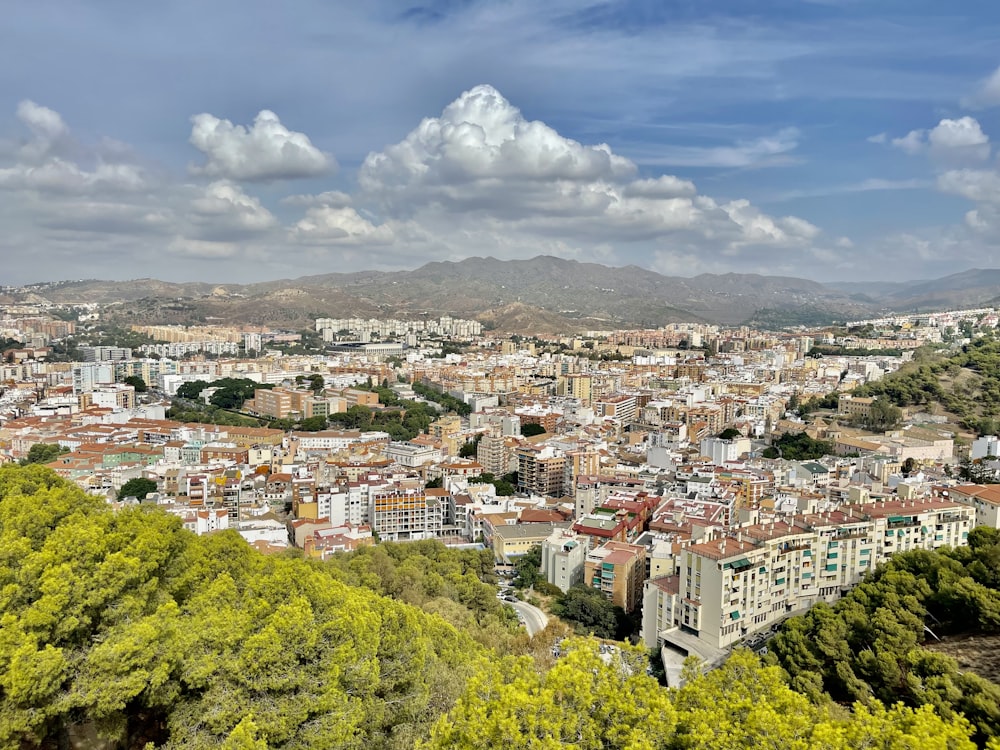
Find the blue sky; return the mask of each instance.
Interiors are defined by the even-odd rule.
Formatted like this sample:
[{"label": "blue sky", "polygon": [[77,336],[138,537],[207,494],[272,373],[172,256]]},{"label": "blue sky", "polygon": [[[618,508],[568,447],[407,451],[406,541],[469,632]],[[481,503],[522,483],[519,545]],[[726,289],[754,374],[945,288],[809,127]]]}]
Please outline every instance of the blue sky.
[{"label": "blue sky", "polygon": [[481,255],[510,258],[547,254],[684,275],[732,271],[857,280],[927,278],[1000,263],[1000,174],[992,138],[1000,138],[1000,8],[993,3],[824,1],[660,2],[388,2],[76,2],[10,3],[0,27],[0,213],[4,284],[63,278],[154,278],[240,282],[336,271],[413,268],[427,261]]}]

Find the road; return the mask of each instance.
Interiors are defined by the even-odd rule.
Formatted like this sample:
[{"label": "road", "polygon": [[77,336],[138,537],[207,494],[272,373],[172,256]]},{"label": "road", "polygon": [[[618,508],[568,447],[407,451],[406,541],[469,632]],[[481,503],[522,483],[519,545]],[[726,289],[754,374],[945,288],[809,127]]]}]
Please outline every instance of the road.
[{"label": "road", "polygon": [[547,615],[540,609],[532,605],[522,601],[518,601],[509,603],[515,610],[523,616],[528,634],[532,637],[546,627],[548,623]]}]

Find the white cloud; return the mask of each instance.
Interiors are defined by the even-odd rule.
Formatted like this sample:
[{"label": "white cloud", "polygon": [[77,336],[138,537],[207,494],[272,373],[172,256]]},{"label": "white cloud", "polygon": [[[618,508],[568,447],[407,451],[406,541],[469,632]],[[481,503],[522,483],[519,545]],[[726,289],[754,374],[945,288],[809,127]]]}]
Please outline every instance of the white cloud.
[{"label": "white cloud", "polygon": [[898,148],[908,153],[913,154],[918,153],[923,150],[926,144],[925,140],[926,130],[921,129],[917,130],[911,130],[906,136],[891,139],[890,143],[893,147]]},{"label": "white cloud", "polygon": [[[358,176],[364,199],[381,204],[385,213],[395,219],[408,218],[428,230],[442,247],[466,248],[465,254],[478,254],[487,246],[492,254],[524,254],[526,248],[538,247],[539,238],[559,240],[588,257],[599,247],[627,243],[691,241],[706,249],[738,251],[761,244],[779,248],[810,245],[820,234],[818,228],[797,217],[773,218],[743,200],[722,205],[699,193],[692,182],[669,175],[636,180],[637,165],[602,145],[588,146],[565,137],[543,123],[529,121],[491,86],[479,86],[461,95],[436,118],[427,118],[400,142],[367,157]],[[793,147],[797,131],[787,130],[776,137],[747,147],[759,154],[775,154]]]},{"label": "white cloud", "polygon": [[316,206],[309,209],[303,218],[292,228],[290,235],[293,240],[306,243],[345,245],[374,245],[391,243],[394,238],[393,230],[387,225],[376,226],[349,207]]},{"label": "white cloud", "polygon": [[210,225],[214,228],[240,231],[257,232],[271,228],[277,224],[276,218],[256,198],[247,194],[238,186],[228,181],[221,180],[212,183],[205,188],[201,194],[191,202],[191,207],[197,221]]},{"label": "white cloud", "polygon": [[[279,273],[289,251],[322,264],[335,257],[341,266],[392,268],[412,267],[428,260],[485,255],[508,258],[549,254],[604,263],[652,256],[665,268],[670,256],[716,258],[716,262],[758,269],[781,262],[792,266],[827,241],[812,223],[792,216],[770,216],[746,200],[717,201],[700,193],[693,182],[670,175],[639,175],[638,165],[602,144],[589,145],[567,138],[545,123],[528,120],[492,87],[482,85],[462,94],[437,117],[427,118],[399,142],[367,157],[358,174],[360,189],[354,195],[332,189],[313,195],[250,194],[240,180],[266,180],[331,165],[303,135],[290,133],[266,110],[249,130],[207,115],[196,116],[191,138],[208,157],[197,173],[214,178],[206,183],[173,181],[164,173],[151,180],[128,145],[104,139],[92,146],[77,144],[59,114],[36,106],[25,110],[39,159],[0,165],[0,184],[14,200],[0,203],[0,215],[10,236],[43,232],[60,256],[83,268],[94,253],[139,253],[148,275],[176,274],[170,263],[183,258],[184,268],[225,270],[233,260],[253,261],[256,273]],[[302,210],[299,218],[283,222],[269,209],[269,201]]]},{"label": "white cloud", "polygon": [[776,166],[791,163],[794,159],[788,154],[798,147],[801,132],[796,128],[788,126],[771,135],[750,139],[739,140],[733,145],[709,147],[665,146],[659,149],[657,153],[644,161],[651,164],[675,166],[701,167],[738,168]]},{"label": "white cloud", "polygon": [[[35,191],[41,193],[64,194],[92,194],[137,191],[146,187],[146,177],[141,167],[130,162],[124,150],[116,151],[104,143],[98,148],[88,148],[74,143],[69,128],[59,113],[29,100],[19,102],[16,113],[18,120],[30,131],[30,138],[11,154],[14,158],[14,164],[0,168],[0,189]],[[70,152],[88,163],[82,165],[68,156]]]},{"label": "white cloud", "polygon": [[937,126],[928,133],[928,142],[932,152],[943,153],[949,156],[961,156],[975,160],[985,160],[989,158],[990,152],[989,139],[982,130],[980,124],[976,119],[966,116],[956,120],[950,119],[942,119]]},{"label": "white cloud", "polygon": [[133,165],[123,164],[98,164],[94,170],[88,172],[71,162],[56,157],[52,157],[43,163],[36,165],[20,164],[0,169],[0,188],[15,189],[27,189],[42,192],[65,193],[84,193],[96,191],[140,191],[145,185],[145,180],[141,169]]},{"label": "white cloud", "polygon": [[31,132],[33,137],[21,150],[21,157],[30,160],[35,160],[43,158],[49,154],[57,144],[67,139],[69,135],[69,128],[58,113],[53,110],[38,104],[30,100],[23,100],[18,105],[16,113],[18,118]]},{"label": "white cloud", "polygon": [[975,202],[1000,204],[1000,172],[993,170],[960,169],[947,171],[938,177],[938,188],[944,192],[960,195]]},{"label": "white cloud", "polygon": [[315,206],[319,205],[337,207],[341,207],[350,206],[353,201],[351,196],[344,192],[340,191],[327,191],[322,193],[313,195],[305,194],[297,194],[284,197],[279,202],[284,205],[303,206]]},{"label": "white cloud", "polygon": [[241,181],[265,181],[319,176],[335,170],[336,163],[332,156],[317,149],[306,135],[288,130],[274,113],[268,110],[261,110],[249,129],[206,113],[193,116],[190,143],[207,157],[203,165],[192,167],[192,172],[212,177],[219,177]]},{"label": "white cloud", "polygon": [[694,183],[668,175],[664,175],[658,178],[635,180],[627,185],[625,191],[627,195],[654,198],[692,197],[697,193]]},{"label": "white cloud", "polygon": [[888,138],[886,132],[880,132],[880,133],[870,136],[866,139],[867,142],[877,144],[885,144]]},{"label": "white cloud", "polygon": [[962,99],[961,102],[962,106],[972,109],[985,109],[1000,105],[1000,66],[992,74],[980,82],[975,92],[971,95]]},{"label": "white cloud", "polygon": [[559,180],[574,181],[624,178],[634,174],[635,165],[627,159],[614,155],[606,145],[587,146],[563,137],[544,123],[528,120],[491,86],[481,85],[467,91],[445,108],[440,118],[427,118],[400,143],[387,147],[383,152],[369,154],[361,167],[359,182],[363,189],[387,197],[393,193],[422,191],[439,192],[441,186],[475,185],[503,179],[522,182]]},{"label": "white cloud", "polygon": [[912,130],[905,136],[891,140],[891,145],[911,154],[926,152],[935,159],[947,162],[975,162],[984,161],[989,158],[991,149],[989,139],[975,118],[966,116],[958,119],[943,119],[933,128],[929,130],[920,129]]}]

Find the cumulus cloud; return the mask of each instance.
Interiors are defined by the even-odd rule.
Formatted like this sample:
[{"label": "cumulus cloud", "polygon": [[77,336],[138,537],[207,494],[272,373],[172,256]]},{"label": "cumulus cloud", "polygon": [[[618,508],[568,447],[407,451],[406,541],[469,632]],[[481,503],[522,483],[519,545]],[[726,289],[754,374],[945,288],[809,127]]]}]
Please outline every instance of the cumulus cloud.
[{"label": "cumulus cloud", "polygon": [[1000,66],[992,74],[980,82],[973,94],[962,99],[961,102],[962,106],[972,109],[985,109],[1000,105]]},{"label": "cumulus cloud", "polygon": [[944,192],[955,194],[976,202],[1000,204],[1000,174],[995,170],[984,170],[962,169],[948,171],[940,175],[938,179],[938,187]]},{"label": "cumulus cloud", "polygon": [[210,225],[217,229],[224,229],[251,232],[263,231],[277,224],[277,220],[261,203],[257,198],[247,194],[238,186],[228,181],[220,180],[209,184],[190,204],[196,220]]},{"label": "cumulus cloud", "polygon": [[975,118],[967,116],[957,119],[943,119],[933,128],[929,130],[921,129],[911,130],[907,135],[890,140],[892,146],[911,154],[916,154],[926,151],[933,157],[944,161],[959,162],[978,162],[988,160],[991,150],[990,141]]},{"label": "cumulus cloud", "polygon": [[192,128],[189,142],[206,156],[206,163],[191,168],[195,174],[241,181],[267,181],[321,176],[334,170],[337,164],[332,156],[319,150],[305,134],[288,130],[274,112],[261,110],[249,129],[204,112],[191,118]]},{"label": "cumulus cloud", "polygon": [[[770,217],[745,200],[721,204],[699,193],[692,182],[669,175],[637,179],[638,166],[603,144],[589,146],[565,137],[544,123],[529,121],[491,86],[479,86],[462,94],[437,117],[426,119],[403,140],[367,157],[358,174],[363,196],[397,219],[406,217],[436,233],[443,245],[489,246],[494,254],[521,254],[541,237],[562,242],[591,257],[601,248],[623,243],[691,242],[705,248],[736,253],[757,245],[778,249],[810,245],[821,234],[816,226],[796,217]],[[744,144],[747,153],[778,154],[794,147],[798,133],[791,128],[770,139]],[[746,162],[733,156],[726,163]]]},{"label": "cumulus cloud", "polygon": [[43,158],[49,154],[55,146],[69,137],[69,128],[58,113],[53,110],[29,100],[23,100],[18,105],[16,114],[18,119],[31,131],[33,137],[21,150],[21,157],[31,160]]},{"label": "cumulus cloud", "polygon": [[[129,162],[124,156],[104,147],[88,148],[74,143],[69,127],[58,112],[29,100],[19,102],[16,112],[17,118],[30,133],[30,137],[13,153],[14,163],[0,168],[0,189],[33,191],[40,193],[65,194],[96,194],[110,192],[138,191],[146,187],[146,177],[140,166]],[[83,164],[68,157],[71,151],[79,158],[87,162]]]},{"label": "cumulus cloud", "polygon": [[[637,256],[652,258],[665,269],[675,255],[691,273],[708,269],[725,256],[727,265],[760,268],[780,260],[792,264],[834,242],[808,221],[792,216],[771,216],[747,200],[718,201],[699,192],[694,182],[671,175],[639,175],[639,167],[604,144],[588,145],[564,136],[545,123],[529,120],[491,86],[479,86],[461,95],[437,116],[423,120],[402,140],[366,157],[358,173],[359,190],[353,194],[331,189],[312,195],[250,194],[245,183],[317,174],[334,166],[304,135],[288,131],[273,114],[265,110],[248,129],[203,113],[193,118],[191,141],[207,156],[191,182],[149,178],[128,145],[104,139],[92,147],[79,145],[58,113],[36,105],[21,108],[36,158],[20,157],[13,165],[0,164],[0,188],[17,197],[17,210],[0,200],[0,214],[13,234],[42,226],[68,257],[81,242],[97,253],[95,238],[106,237],[102,251],[146,252],[145,262],[164,264],[182,258],[185,267],[225,269],[234,259],[253,260],[255,268],[278,269],[289,251],[320,264],[332,260],[361,267],[409,267],[427,260],[485,255],[508,258],[548,254],[614,264]],[[267,199],[301,214],[283,222],[270,210]],[[786,147],[777,141],[760,152],[777,152]],[[72,157],[85,152],[85,162]]]},{"label": "cumulus cloud", "polygon": [[926,130],[920,129],[911,130],[911,131],[904,136],[891,139],[890,144],[894,147],[911,154],[918,153],[923,150],[926,145],[925,136],[926,138]]},{"label": "cumulus cloud", "polygon": [[466,92],[445,108],[440,117],[426,119],[400,143],[387,147],[383,152],[369,154],[361,168],[358,181],[364,190],[388,197],[395,193],[438,192],[444,186],[484,184],[502,179],[523,182],[556,180],[579,181],[629,177],[635,172],[635,165],[627,159],[614,155],[607,145],[586,146],[561,136],[544,123],[528,120],[493,87],[482,84]]},{"label": "cumulus cloud", "polygon": [[391,243],[394,237],[393,230],[387,225],[376,226],[352,208],[346,207],[316,206],[308,210],[305,215],[290,231],[291,239],[302,242],[341,245],[374,245]]},{"label": "cumulus cloud", "polygon": [[141,169],[133,165],[123,164],[99,164],[92,170],[88,171],[73,163],[53,156],[39,165],[18,164],[8,168],[0,168],[0,188],[13,189],[27,189],[42,192],[65,193],[85,193],[95,191],[133,191],[142,189],[145,185],[145,180]]}]

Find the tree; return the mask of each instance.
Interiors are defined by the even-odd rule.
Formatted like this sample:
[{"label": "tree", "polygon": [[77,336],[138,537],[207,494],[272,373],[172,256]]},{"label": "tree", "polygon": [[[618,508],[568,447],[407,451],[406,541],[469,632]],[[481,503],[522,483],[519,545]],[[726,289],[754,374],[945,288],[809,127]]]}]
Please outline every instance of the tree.
[{"label": "tree", "polygon": [[459,456],[467,458],[476,456],[478,447],[482,436],[477,434],[472,440],[463,444],[459,450]]},{"label": "tree", "polygon": [[522,425],[521,432],[524,437],[530,437],[540,435],[546,433],[546,429],[541,424],[535,423],[527,423]]},{"label": "tree", "polygon": [[201,393],[205,388],[209,387],[209,382],[202,380],[195,381],[181,384],[176,391],[176,395],[180,398],[194,401],[198,400]]},{"label": "tree", "polygon": [[320,431],[325,429],[328,425],[327,418],[322,416],[314,416],[303,419],[299,424],[299,428],[304,431]]},{"label": "tree", "polygon": [[146,383],[140,376],[132,375],[123,379],[123,383],[134,387],[136,393],[142,393],[147,392],[148,388]]},{"label": "tree", "polygon": [[898,426],[902,418],[902,411],[887,399],[883,398],[876,398],[870,406],[869,415],[864,421],[870,429],[884,431],[890,430]]},{"label": "tree", "polygon": [[58,444],[36,443],[30,447],[27,456],[20,461],[20,465],[39,464],[49,463],[54,460],[60,455],[69,451],[69,449]]},{"label": "tree", "polygon": [[734,428],[727,428],[721,432],[718,436],[719,439],[726,440],[731,440],[736,439],[742,437],[742,433],[738,430]]},{"label": "tree", "polygon": [[573,624],[578,632],[611,639],[618,637],[619,625],[623,614],[600,590],[581,585],[577,585],[572,587],[553,604],[552,611],[561,618]]},{"label": "tree", "polygon": [[140,477],[131,479],[124,483],[118,493],[118,498],[130,497],[134,497],[140,500],[145,499],[149,493],[156,492],[158,488],[156,482],[150,479]]}]

